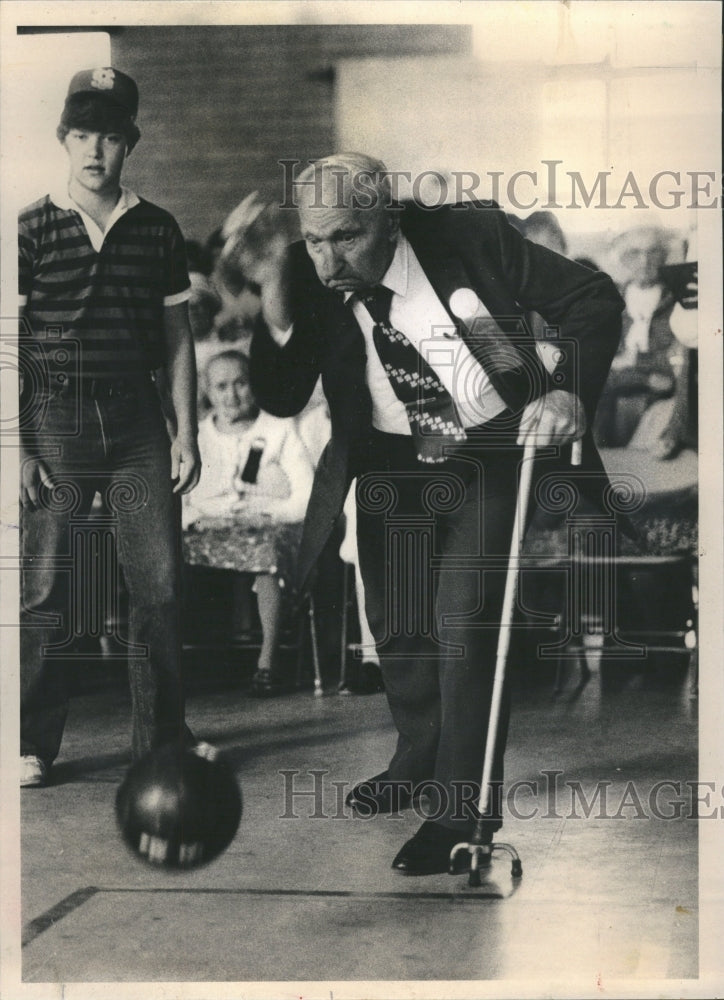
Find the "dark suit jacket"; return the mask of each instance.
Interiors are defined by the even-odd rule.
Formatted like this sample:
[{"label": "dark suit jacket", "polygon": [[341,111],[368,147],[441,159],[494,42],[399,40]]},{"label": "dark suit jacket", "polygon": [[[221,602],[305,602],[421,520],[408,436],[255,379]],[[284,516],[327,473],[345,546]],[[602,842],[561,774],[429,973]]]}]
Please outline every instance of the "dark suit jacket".
[{"label": "dark suit jacket", "polygon": [[[525,239],[508,223],[503,213],[492,203],[473,202],[455,206],[447,205],[432,210],[409,204],[401,209],[401,227],[446,310],[454,290],[471,287],[498,322],[496,334],[480,338],[461,325],[459,330],[504,400],[517,408],[515,382],[496,361],[496,349],[513,345],[525,367],[538,370],[541,394],[550,388],[568,389],[582,398],[590,429],[597,401],[619,342],[623,301],[610,278],[602,272],[594,272]],[[372,402],[365,380],[366,351],[363,335],[352,313],[339,294],[323,287],[302,242],[293,246],[292,291],[293,332],[287,344],[280,349],[265,330],[255,336],[251,348],[251,381],[259,406],[278,416],[293,416],[306,406],[320,373],[331,416],[332,437],[318,468],[308,510],[299,565],[299,581],[303,584],[339,516],[354,472],[348,461],[357,441],[363,441],[371,425]],[[538,360],[534,340],[524,321],[525,310],[534,310],[559,330],[565,356],[551,379]],[[584,439],[584,469],[606,478],[589,430]],[[545,473],[556,467],[549,461],[539,463]]]}]

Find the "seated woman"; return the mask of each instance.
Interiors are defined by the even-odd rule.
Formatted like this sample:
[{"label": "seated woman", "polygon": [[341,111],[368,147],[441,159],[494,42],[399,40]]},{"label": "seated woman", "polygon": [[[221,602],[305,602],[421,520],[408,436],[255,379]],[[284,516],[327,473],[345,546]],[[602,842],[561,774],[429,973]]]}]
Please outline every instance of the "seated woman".
[{"label": "seated woman", "polygon": [[[656,459],[672,458],[678,451],[681,444],[668,426],[682,365],[683,351],[672,332],[670,320],[676,299],[661,279],[661,270],[666,261],[672,234],[653,226],[638,226],[624,233],[615,240],[612,249],[619,274],[621,290],[626,302],[621,342],[600,401],[594,426],[594,435],[600,448],[637,447],[647,451]],[[655,405],[665,399],[667,406]],[[639,433],[639,425],[645,416],[645,421]]]},{"label": "seated woman", "polygon": [[[292,419],[281,419],[259,411],[250,390],[247,358],[236,350],[226,350],[212,357],[203,372],[204,388],[212,410],[199,425],[199,447],[203,464],[199,483],[192,492],[184,497],[183,522],[186,529],[206,518],[232,517],[251,524],[302,522],[312,486],[313,470],[308,454],[297,433]],[[263,641],[257,669],[252,682],[252,693],[271,696],[281,690],[277,657],[282,615],[282,581],[271,564],[267,571],[258,573],[254,584],[262,627]],[[238,581],[247,581],[247,574],[238,574]]]}]

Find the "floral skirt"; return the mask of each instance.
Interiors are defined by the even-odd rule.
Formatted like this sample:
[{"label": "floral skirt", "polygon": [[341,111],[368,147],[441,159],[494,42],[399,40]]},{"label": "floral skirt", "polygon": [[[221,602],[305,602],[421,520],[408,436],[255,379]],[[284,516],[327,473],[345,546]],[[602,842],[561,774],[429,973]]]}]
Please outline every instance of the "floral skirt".
[{"label": "floral skirt", "polygon": [[280,523],[265,519],[252,521],[229,518],[205,518],[196,522],[191,530],[185,531],[183,535],[183,558],[187,564],[254,574],[268,573],[278,577],[281,584],[289,584],[293,581],[302,534],[302,522]]}]

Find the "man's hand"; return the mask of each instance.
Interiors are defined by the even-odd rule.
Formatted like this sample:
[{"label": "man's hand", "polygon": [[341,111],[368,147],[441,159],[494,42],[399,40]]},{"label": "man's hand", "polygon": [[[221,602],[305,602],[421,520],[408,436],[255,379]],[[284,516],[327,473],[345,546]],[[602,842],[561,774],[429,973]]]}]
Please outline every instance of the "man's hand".
[{"label": "man's hand", "polygon": [[265,203],[256,192],[251,192],[232,212],[227,219],[222,230],[226,243],[222,252],[222,257],[235,259],[246,277],[260,286],[262,308],[265,320],[269,326],[284,331],[292,324],[289,307],[288,252],[292,236],[290,212],[285,213],[277,206]]},{"label": "man's hand", "polygon": [[24,509],[35,509],[39,506],[38,495],[41,484],[51,490],[53,485],[49,470],[42,460],[32,457],[21,457],[20,490],[20,503]]},{"label": "man's hand", "polygon": [[517,445],[524,445],[530,436],[537,448],[552,444],[563,444],[581,438],[586,429],[586,418],[583,406],[578,396],[563,390],[553,390],[547,394],[533,401],[526,406],[521,422]]},{"label": "man's hand", "polygon": [[173,493],[187,493],[195,487],[199,479],[201,468],[201,460],[195,438],[183,438],[177,435],[171,446],[171,478],[175,483]]}]

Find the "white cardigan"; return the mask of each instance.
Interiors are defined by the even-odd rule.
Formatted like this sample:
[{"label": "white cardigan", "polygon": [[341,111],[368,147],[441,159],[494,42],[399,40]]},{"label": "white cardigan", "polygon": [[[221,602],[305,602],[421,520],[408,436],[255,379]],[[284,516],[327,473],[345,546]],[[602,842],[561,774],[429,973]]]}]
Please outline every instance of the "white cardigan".
[{"label": "white cardigan", "polygon": [[[264,440],[264,446],[256,486],[251,488],[256,506],[263,503],[263,510],[279,521],[290,522],[303,520],[312,487],[313,469],[309,455],[300,438],[292,418],[279,418],[262,411],[252,425],[244,424],[237,435],[219,432],[211,413],[200,422],[198,440],[202,463],[200,479],[194,490],[184,496],[183,523],[185,528],[201,516],[224,516],[232,513],[232,509],[239,499],[233,484],[235,472],[244,467],[252,442],[259,437]],[[239,516],[243,518],[243,507]]]}]

